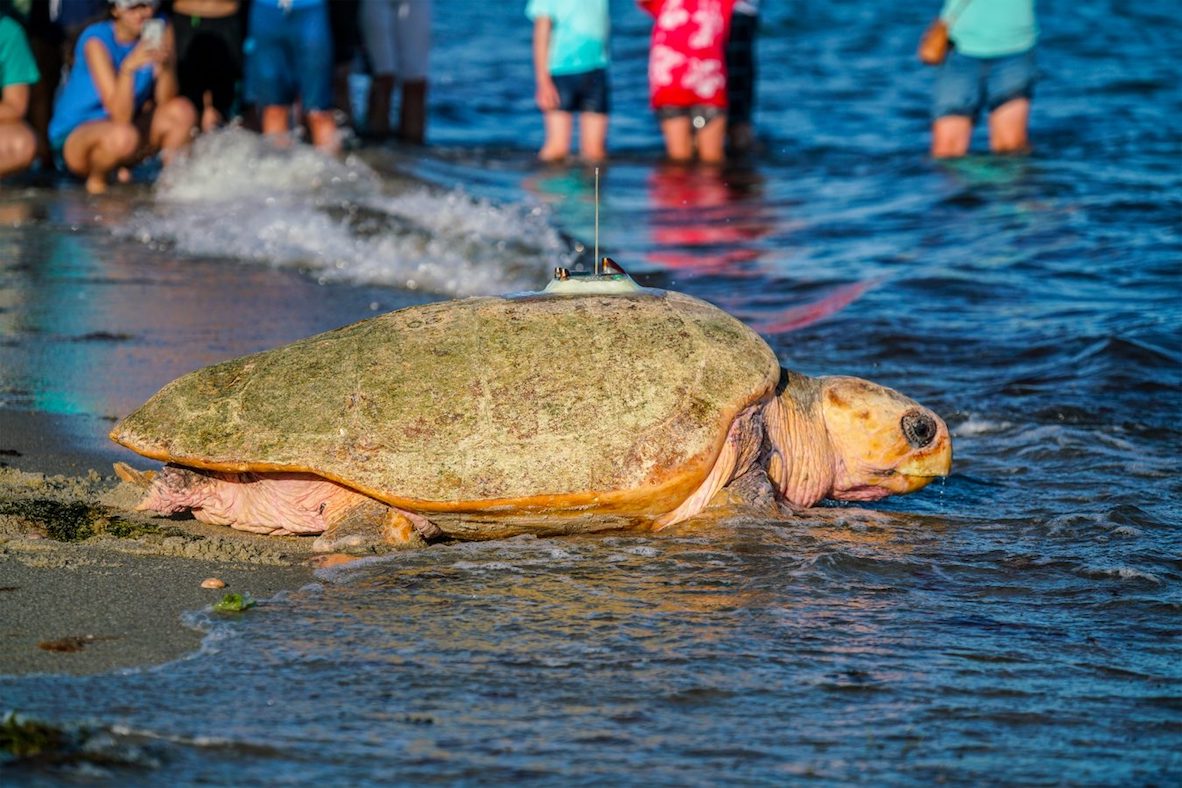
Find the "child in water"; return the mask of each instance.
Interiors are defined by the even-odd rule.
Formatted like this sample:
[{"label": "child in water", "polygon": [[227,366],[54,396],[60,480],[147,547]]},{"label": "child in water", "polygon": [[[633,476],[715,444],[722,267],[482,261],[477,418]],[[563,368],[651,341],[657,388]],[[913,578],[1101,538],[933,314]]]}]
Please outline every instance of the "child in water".
[{"label": "child in water", "polygon": [[696,157],[703,162],[716,163],[724,161],[727,126],[727,78],[725,64],[725,51],[735,0],[639,0],[639,4],[654,17],[649,68],[651,104],[658,117],[669,158],[675,161],[688,161]]},{"label": "child in water", "polygon": [[609,107],[609,86],[607,77],[609,22],[607,0],[530,0],[525,14],[534,21],[534,60],[536,84],[536,101],[544,116],[545,140],[538,156],[541,161],[562,161],[570,154],[574,112],[579,112],[579,154],[585,161],[598,161],[604,159]]}]

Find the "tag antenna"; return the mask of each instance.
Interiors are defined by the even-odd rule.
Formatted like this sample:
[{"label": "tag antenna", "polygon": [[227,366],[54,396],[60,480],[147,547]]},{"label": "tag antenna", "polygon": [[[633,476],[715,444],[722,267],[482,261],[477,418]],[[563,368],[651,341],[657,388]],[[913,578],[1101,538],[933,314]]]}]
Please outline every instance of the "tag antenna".
[{"label": "tag antenna", "polygon": [[599,189],[600,167],[596,166],[594,171],[595,175],[595,199],[594,222],[594,273],[597,277],[600,273],[599,240],[599,210],[600,206]]}]

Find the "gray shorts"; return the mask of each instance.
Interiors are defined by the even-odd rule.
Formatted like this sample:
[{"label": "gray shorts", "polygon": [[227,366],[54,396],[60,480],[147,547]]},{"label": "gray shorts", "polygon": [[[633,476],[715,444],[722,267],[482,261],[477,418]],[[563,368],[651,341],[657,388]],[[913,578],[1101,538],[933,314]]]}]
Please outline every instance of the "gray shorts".
[{"label": "gray shorts", "polygon": [[694,129],[702,129],[712,120],[718,117],[726,117],[727,111],[723,108],[710,105],[693,105],[691,106],[666,106],[658,107],[655,111],[658,119],[662,121],[669,119],[684,117],[690,118]]}]

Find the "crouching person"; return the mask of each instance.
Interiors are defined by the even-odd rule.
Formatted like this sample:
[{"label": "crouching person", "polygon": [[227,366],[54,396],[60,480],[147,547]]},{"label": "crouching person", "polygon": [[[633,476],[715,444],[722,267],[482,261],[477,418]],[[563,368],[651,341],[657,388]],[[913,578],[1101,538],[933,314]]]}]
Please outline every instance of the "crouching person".
[{"label": "crouching person", "polygon": [[0,176],[19,172],[30,166],[36,153],[36,141],[32,130],[24,121],[29,99],[30,86],[38,82],[39,73],[24,33],[19,24],[11,18],[0,16]]},{"label": "crouching person", "polygon": [[154,17],[155,0],[111,0],[110,19],[87,27],[78,38],[74,64],[56,102],[49,132],[51,146],[70,172],[85,179],[88,192],[104,192],[112,171],[126,172],[125,167],[158,150],[166,163],[191,141],[196,122],[196,110],[188,100],[179,96],[172,27]]}]

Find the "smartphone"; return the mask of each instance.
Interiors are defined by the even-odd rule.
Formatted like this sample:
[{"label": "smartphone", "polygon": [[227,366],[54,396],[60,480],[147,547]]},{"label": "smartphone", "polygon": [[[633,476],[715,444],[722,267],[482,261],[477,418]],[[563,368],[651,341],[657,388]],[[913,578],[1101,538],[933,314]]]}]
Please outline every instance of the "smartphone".
[{"label": "smartphone", "polygon": [[144,22],[141,33],[141,40],[150,48],[157,49],[161,47],[163,43],[166,21],[155,17]]}]

